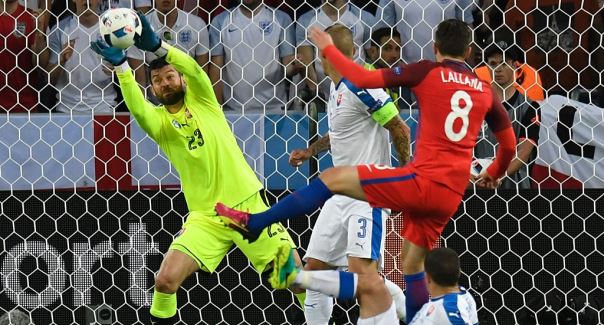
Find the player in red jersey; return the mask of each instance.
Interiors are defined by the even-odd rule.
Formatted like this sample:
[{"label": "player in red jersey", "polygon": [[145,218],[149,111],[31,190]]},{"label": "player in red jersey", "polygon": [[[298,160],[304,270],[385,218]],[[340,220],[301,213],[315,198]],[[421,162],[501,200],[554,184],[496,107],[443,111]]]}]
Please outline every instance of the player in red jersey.
[{"label": "player in red jersey", "polygon": [[[489,188],[497,187],[515,153],[515,136],[505,109],[488,84],[479,80],[465,63],[471,52],[472,30],[463,22],[452,19],[441,22],[436,30],[434,48],[437,62],[424,61],[390,69],[367,70],[347,58],[337,50],[328,34],[316,28],[311,30],[310,37],[327,60],[346,78],[359,88],[410,87],[416,96],[421,110],[415,155],[408,165],[396,168],[371,165],[332,168],[324,172],[307,186],[293,193],[264,213],[250,214],[232,210],[220,204],[216,208],[220,215],[227,216],[231,226],[253,235],[272,223],[311,213],[332,195],[338,194],[369,202],[372,206],[403,211],[404,221],[403,269],[405,273],[406,291],[407,322],[411,321],[414,315],[429,298],[424,276],[423,263],[425,256],[435,243],[450,218],[457,210],[470,177],[470,165],[476,140],[484,119],[495,134],[499,143],[496,160],[478,177],[477,184]],[[337,280],[335,274],[330,281],[339,283],[335,297],[351,291],[361,300],[361,316],[378,316],[390,307],[383,305],[385,295],[373,293],[372,300],[365,299],[365,307],[362,298],[366,291],[375,291],[374,286],[362,284],[376,282],[354,275],[353,281],[340,274]],[[283,270],[283,282],[311,286],[313,281],[319,284],[319,291],[329,286],[300,270]]]}]

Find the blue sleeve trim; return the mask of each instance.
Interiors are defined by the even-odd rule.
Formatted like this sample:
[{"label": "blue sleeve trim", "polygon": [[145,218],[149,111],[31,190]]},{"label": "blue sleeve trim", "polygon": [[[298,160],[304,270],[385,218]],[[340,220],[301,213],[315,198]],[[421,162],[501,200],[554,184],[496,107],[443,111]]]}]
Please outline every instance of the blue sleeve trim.
[{"label": "blue sleeve trim", "polygon": [[342,78],[340,82],[345,84],[351,92],[352,92],[360,99],[362,103],[368,107],[367,111],[370,115],[377,111],[381,108],[387,103],[393,100],[390,98],[384,102],[380,100],[375,98],[368,92],[364,89],[359,88],[353,85],[348,79]]},{"label": "blue sleeve trim", "polygon": [[381,242],[383,229],[382,228],[382,209],[378,208],[372,208],[372,223],[371,246],[371,260],[378,261],[381,255]]},{"label": "blue sleeve trim", "polygon": [[443,305],[446,313],[449,320],[452,325],[466,325],[466,324],[462,317],[458,307],[458,294],[448,294],[444,296]]}]

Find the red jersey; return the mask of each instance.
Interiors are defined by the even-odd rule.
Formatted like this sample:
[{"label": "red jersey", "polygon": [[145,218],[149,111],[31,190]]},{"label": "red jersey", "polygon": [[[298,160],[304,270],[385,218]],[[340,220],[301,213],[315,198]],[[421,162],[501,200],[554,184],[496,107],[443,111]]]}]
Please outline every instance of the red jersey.
[{"label": "red jersey", "polygon": [[[0,15],[0,108],[13,112],[24,112],[33,108],[37,103],[38,99],[37,94],[33,88],[28,84],[28,74],[33,77],[32,73],[34,69],[32,61],[33,52],[27,48],[33,46],[35,39],[34,31],[36,27],[36,23],[33,16],[25,10],[24,6],[19,5],[15,12],[10,15],[4,14]],[[30,82],[36,78],[30,78]]]},{"label": "red jersey", "polygon": [[[414,173],[432,181],[442,184],[458,193],[463,194],[470,178],[470,167],[477,136],[485,119],[496,136],[499,131],[511,130],[511,123],[508,115],[497,96],[493,94],[489,84],[481,80],[462,62],[448,60],[438,63],[430,61],[424,61],[399,67],[369,71],[362,68],[340,53],[335,46],[331,45],[323,50],[323,54],[340,73],[358,87],[362,88],[403,87],[410,87],[418,100],[420,113],[414,158],[409,167]],[[502,136],[505,141],[498,147],[498,159],[487,170],[491,176],[498,178],[503,175],[513,156],[515,145],[515,138],[512,131]]]},{"label": "red jersey", "polygon": [[410,87],[417,97],[420,109],[420,118],[416,142],[416,150],[413,161],[404,167],[393,167],[373,165],[357,166],[358,177],[367,201],[373,207],[385,207],[404,212],[403,238],[417,245],[431,249],[461,201],[470,177],[470,167],[477,136],[485,119],[496,136],[499,143],[496,159],[487,170],[490,186],[494,185],[491,179],[497,179],[504,174],[515,153],[516,140],[508,114],[488,83],[482,81],[462,62],[448,60],[438,63],[427,61],[390,69],[368,70],[362,68],[338,51],[333,44],[323,49],[323,54],[340,73],[359,88],[376,88],[402,86]]},{"label": "red jersey", "polygon": [[487,114],[491,116],[489,125],[494,132],[509,126],[509,119],[492,116],[505,111],[499,99],[493,94],[490,84],[481,80],[462,62],[446,60],[439,63],[428,61],[421,61],[417,63],[394,68],[384,73],[384,79],[388,87],[397,86],[410,87],[416,96],[420,112],[414,157],[409,167],[417,174],[442,184],[459,193],[465,192],[470,176],[470,166],[477,137]]}]

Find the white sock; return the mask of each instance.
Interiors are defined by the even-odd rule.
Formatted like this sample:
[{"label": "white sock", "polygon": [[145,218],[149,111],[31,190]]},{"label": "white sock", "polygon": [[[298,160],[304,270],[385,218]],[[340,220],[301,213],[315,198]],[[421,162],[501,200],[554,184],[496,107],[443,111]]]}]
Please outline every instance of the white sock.
[{"label": "white sock", "polygon": [[309,271],[301,270],[298,274],[294,282],[297,285],[303,288],[317,291],[332,297],[344,299],[355,299],[358,280],[358,275],[354,273],[331,270],[313,271]]},{"label": "white sock", "polygon": [[317,291],[307,290],[306,293],[306,297],[304,307],[304,313],[306,321],[308,325],[328,325],[329,320],[331,316],[333,309],[333,298]]},{"label": "white sock", "polygon": [[392,297],[396,310],[397,315],[399,319],[404,320],[406,316],[405,297],[403,290],[397,285],[389,280],[384,278],[385,285]]}]

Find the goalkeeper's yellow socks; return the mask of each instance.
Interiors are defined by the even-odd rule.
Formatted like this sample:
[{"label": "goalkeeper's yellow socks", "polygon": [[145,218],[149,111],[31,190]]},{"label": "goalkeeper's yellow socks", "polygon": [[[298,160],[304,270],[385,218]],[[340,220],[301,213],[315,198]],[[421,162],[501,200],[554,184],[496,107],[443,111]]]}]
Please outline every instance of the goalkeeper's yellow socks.
[{"label": "goalkeeper's yellow socks", "polygon": [[152,324],[154,325],[175,324],[177,320],[177,298],[175,293],[171,294],[164,293],[154,290],[151,308],[150,311]]}]

